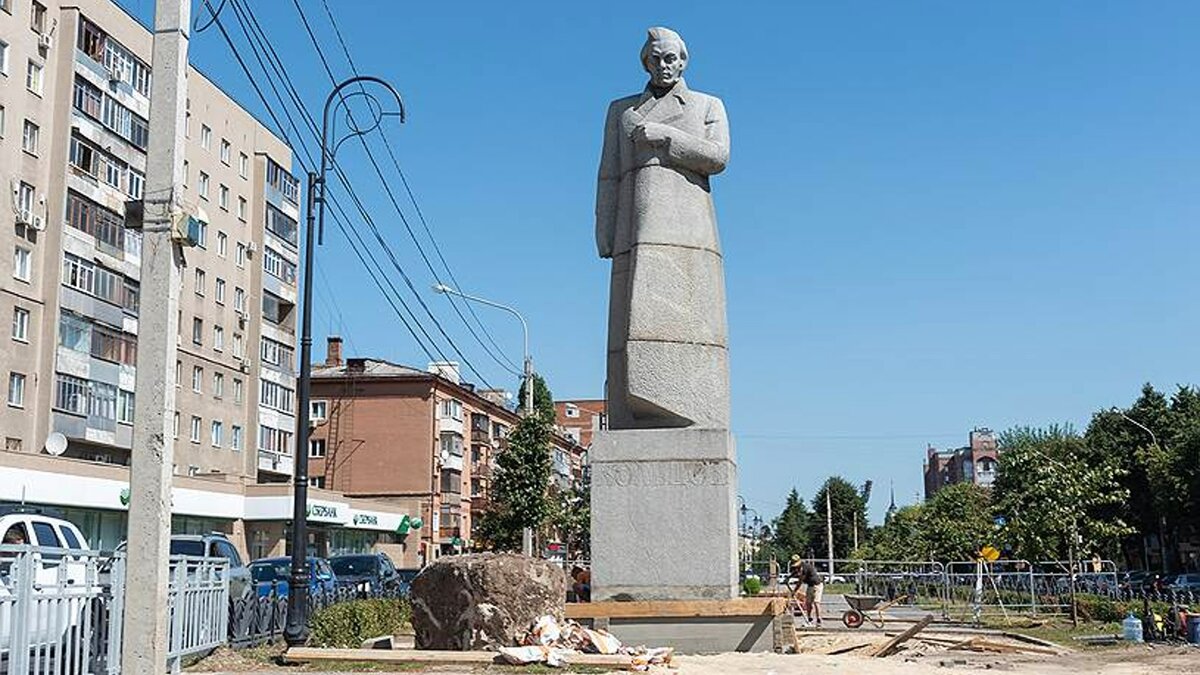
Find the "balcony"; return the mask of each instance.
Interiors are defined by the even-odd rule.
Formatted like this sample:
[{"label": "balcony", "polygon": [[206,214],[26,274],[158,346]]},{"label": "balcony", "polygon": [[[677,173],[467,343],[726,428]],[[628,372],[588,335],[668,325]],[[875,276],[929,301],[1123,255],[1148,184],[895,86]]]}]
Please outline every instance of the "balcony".
[{"label": "balcony", "polygon": [[479,429],[473,428],[471,431],[471,443],[477,443],[490,444],[491,440],[489,431],[485,429]]},{"label": "balcony", "polygon": [[257,466],[260,471],[264,471],[288,475],[292,475],[294,471],[294,460],[290,455],[264,450],[258,450],[258,462]]},{"label": "balcony", "polygon": [[492,467],[490,463],[486,461],[480,461],[472,463],[471,472],[473,476],[480,478],[491,478],[492,474]]},{"label": "balcony", "polygon": [[444,470],[462,471],[464,463],[463,456],[458,454],[446,453],[443,457],[441,467]]}]

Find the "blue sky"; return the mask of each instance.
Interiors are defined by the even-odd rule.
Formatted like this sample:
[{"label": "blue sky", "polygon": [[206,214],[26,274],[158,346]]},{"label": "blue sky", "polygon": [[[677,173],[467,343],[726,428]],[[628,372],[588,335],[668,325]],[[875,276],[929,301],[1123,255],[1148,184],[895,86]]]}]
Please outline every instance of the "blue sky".
[{"label": "blue sky", "polygon": [[[871,516],[881,518],[893,479],[899,503],[916,499],[926,444],[961,445],[972,427],[1071,422],[1082,428],[1094,410],[1131,401],[1145,380],[1163,388],[1199,381],[1196,267],[1200,250],[1200,96],[1195,77],[1200,4],[1192,2],[947,2],[431,3],[330,0],[360,71],[387,78],[404,94],[410,119],[387,132],[431,227],[463,288],[516,306],[529,318],[534,358],[559,398],[600,396],[602,387],[608,263],[595,257],[592,227],[596,167],[606,103],[644,86],[636,56],[648,25],[678,29],[690,47],[689,85],[723,97],[731,120],[732,160],[714,184],[727,267],[734,415],[744,496],[765,518],[775,515],[792,485],[808,498],[831,473],[876,484]],[[342,333],[353,352],[422,366],[426,360],[334,230],[320,255],[314,334]],[[313,111],[330,88],[290,0],[253,0],[251,4]],[[359,149],[348,145],[339,157],[419,291],[433,282]],[[194,35],[192,60],[253,109],[262,109],[218,32]],[[436,316],[490,383],[513,387],[516,381],[486,356],[442,298],[424,294]],[[301,0],[340,77],[350,74],[319,0]],[[490,331],[511,358],[520,361],[520,328],[508,315],[478,308]],[[151,0],[122,0],[137,14],[151,11]]]}]

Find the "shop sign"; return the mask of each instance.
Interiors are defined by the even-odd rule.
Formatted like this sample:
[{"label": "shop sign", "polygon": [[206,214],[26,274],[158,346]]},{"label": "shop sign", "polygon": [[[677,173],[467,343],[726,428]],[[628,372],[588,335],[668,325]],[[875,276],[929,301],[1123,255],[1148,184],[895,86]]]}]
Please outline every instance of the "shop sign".
[{"label": "shop sign", "polygon": [[311,520],[341,522],[337,505],[324,503],[308,503],[306,510],[306,519]]},{"label": "shop sign", "polygon": [[362,525],[379,526],[378,517],[370,514],[354,514],[352,521],[354,525]]},{"label": "shop sign", "polygon": [[422,526],[422,520],[418,517],[411,517],[405,514],[396,530],[397,534],[403,535],[407,535],[411,530],[418,529]]}]

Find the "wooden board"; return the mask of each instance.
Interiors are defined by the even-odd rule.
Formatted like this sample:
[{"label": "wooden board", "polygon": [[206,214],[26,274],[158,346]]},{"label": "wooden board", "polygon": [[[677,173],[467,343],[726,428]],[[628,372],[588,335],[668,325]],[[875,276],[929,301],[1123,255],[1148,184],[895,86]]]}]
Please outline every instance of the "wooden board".
[{"label": "wooden board", "polygon": [[885,657],[891,654],[902,644],[913,637],[931,623],[932,623],[935,617],[931,614],[926,616],[914,625],[895,637],[886,642],[873,653],[873,657]]},{"label": "wooden board", "polygon": [[[297,648],[288,648],[284,655],[284,660],[301,662],[316,661],[353,661],[360,662],[455,665],[507,664],[496,652],[469,651],[396,650]],[[627,669],[632,667],[632,658],[627,655],[573,654],[567,660],[572,665]]]},{"label": "wooden board", "polygon": [[710,601],[646,601],[622,602],[567,603],[564,616],[569,619],[590,619],[599,618],[618,619],[641,618],[702,618],[725,617],[769,617],[781,614],[786,610],[786,600],[781,598],[741,598],[732,600]]}]

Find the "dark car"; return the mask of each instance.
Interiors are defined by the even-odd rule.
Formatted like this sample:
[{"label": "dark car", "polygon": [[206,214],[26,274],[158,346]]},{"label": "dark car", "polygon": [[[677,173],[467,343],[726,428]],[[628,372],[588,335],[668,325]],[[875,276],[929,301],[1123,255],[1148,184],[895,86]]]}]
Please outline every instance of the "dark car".
[{"label": "dark car", "polygon": [[[291,557],[277,557],[253,561],[249,566],[250,574],[258,597],[269,597],[273,590],[276,596],[283,598],[289,596],[291,569]],[[320,596],[332,597],[337,587],[337,578],[326,559],[311,556],[307,559],[309,574],[308,594],[311,599]]]},{"label": "dark car", "polygon": [[1180,574],[1164,579],[1164,588],[1169,591],[1178,592],[1186,591],[1194,593],[1200,591],[1200,574],[1196,573],[1187,573],[1185,574]]},{"label": "dark car", "polygon": [[407,585],[402,582],[401,576],[388,556],[382,553],[340,555],[329,558],[329,564],[337,578],[338,586],[351,588],[361,597],[395,597],[406,593]]}]

